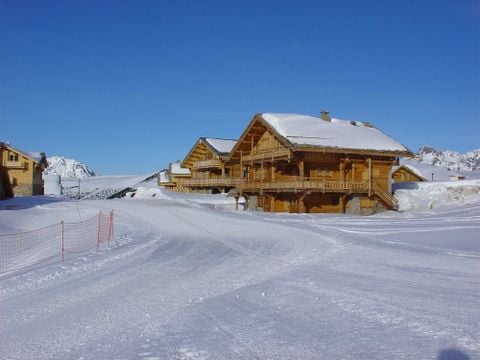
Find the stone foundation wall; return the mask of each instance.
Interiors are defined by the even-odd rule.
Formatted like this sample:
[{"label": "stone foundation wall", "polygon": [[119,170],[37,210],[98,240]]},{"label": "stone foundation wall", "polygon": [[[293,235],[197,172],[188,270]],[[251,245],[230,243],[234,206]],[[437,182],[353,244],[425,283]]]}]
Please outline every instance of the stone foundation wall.
[{"label": "stone foundation wall", "polygon": [[[379,201],[375,199],[368,201],[366,197],[361,195],[353,195],[351,199],[348,201],[348,205],[345,210],[345,213],[355,215],[372,215],[376,213],[382,212],[387,210],[385,206]],[[362,206],[362,201],[373,202],[368,205],[370,206]]]},{"label": "stone foundation wall", "polygon": [[19,184],[13,187],[13,189],[14,195],[17,196],[21,195],[24,196],[29,196],[34,195],[33,188],[34,186],[31,184]]}]

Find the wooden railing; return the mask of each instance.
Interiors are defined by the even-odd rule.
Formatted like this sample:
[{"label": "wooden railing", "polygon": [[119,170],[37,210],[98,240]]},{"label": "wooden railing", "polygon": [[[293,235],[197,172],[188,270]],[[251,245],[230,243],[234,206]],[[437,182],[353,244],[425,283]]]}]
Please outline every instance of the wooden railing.
[{"label": "wooden railing", "polygon": [[271,149],[259,151],[247,154],[248,155],[243,155],[243,161],[246,162],[255,160],[268,159],[277,158],[282,157],[280,158],[288,157],[290,154],[290,149],[284,148],[280,148],[278,149]]},{"label": "wooden railing", "polygon": [[240,181],[239,179],[225,178],[212,178],[208,179],[193,178],[189,179],[182,180],[182,185],[186,187],[223,187],[227,186],[230,187],[237,186]]},{"label": "wooden railing", "polygon": [[248,181],[244,179],[237,187],[243,191],[296,191],[319,190],[323,192],[356,193],[362,193],[371,195],[375,195],[379,198],[391,209],[398,209],[398,203],[397,199],[377,182],[373,182],[370,187],[368,181],[331,181],[322,179],[302,178],[294,177],[288,180],[270,181]]},{"label": "wooden railing", "polygon": [[295,177],[287,180],[267,181],[244,181],[239,185],[243,191],[268,190],[290,191],[301,190],[321,190],[324,192],[355,192],[368,193],[368,181],[334,181],[321,179],[303,178]]},{"label": "wooden railing", "polygon": [[397,199],[377,182],[373,182],[370,187],[368,181],[335,181],[320,179],[293,177],[291,179],[274,181],[262,181],[258,180],[250,181],[246,179],[218,178],[202,179],[196,178],[186,179],[182,180],[182,186],[187,187],[236,187],[238,192],[249,191],[253,192],[260,191],[298,191],[319,190],[323,192],[350,193],[362,193],[376,196],[386,204],[390,209],[398,209],[398,203]]},{"label": "wooden railing", "polygon": [[25,168],[25,163],[21,161],[6,161],[5,165],[3,165],[7,168],[16,168],[21,169]]},{"label": "wooden railing", "polygon": [[374,195],[377,195],[386,205],[392,209],[398,210],[398,201],[394,196],[394,195],[389,192],[381,187],[378,182],[374,182],[373,185],[373,191]]},{"label": "wooden railing", "polygon": [[223,166],[223,162],[221,160],[217,159],[212,159],[208,160],[203,160],[194,162],[192,166],[194,168],[192,169],[209,168],[220,168]]}]

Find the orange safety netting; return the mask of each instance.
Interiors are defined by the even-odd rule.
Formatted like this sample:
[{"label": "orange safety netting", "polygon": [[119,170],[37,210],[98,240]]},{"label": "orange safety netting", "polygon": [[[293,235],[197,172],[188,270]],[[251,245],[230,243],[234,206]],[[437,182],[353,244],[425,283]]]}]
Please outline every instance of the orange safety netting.
[{"label": "orange safety netting", "polygon": [[107,215],[101,213],[90,219],[76,223],[66,223],[62,222],[57,224],[38,229],[20,233],[0,235],[0,273],[19,270],[48,261],[56,258],[63,261],[65,257],[65,253],[78,254],[83,253],[95,248],[98,250],[101,245],[111,240],[113,236],[113,210]]}]

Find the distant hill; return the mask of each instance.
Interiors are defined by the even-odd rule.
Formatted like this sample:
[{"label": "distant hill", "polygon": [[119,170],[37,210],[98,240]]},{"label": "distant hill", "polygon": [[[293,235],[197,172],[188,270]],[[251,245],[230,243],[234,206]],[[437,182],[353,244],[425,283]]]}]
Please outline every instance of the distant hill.
[{"label": "distant hill", "polygon": [[59,175],[63,178],[86,178],[93,177],[97,175],[94,171],[84,164],[77,160],[58,156],[47,157],[47,159],[49,166],[44,171],[44,175]]},{"label": "distant hill", "polygon": [[461,172],[462,171],[480,171],[480,149],[471,151],[463,154],[456,151],[448,150],[443,151],[435,149],[429,146],[423,146],[418,152],[416,156],[416,160],[421,163],[443,167],[451,171]]}]

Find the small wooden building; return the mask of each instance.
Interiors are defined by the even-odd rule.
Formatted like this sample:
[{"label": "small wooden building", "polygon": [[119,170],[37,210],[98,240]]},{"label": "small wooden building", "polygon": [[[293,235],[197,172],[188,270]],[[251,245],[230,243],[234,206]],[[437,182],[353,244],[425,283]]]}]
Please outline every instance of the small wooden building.
[{"label": "small wooden building", "polygon": [[420,173],[413,168],[405,165],[399,165],[401,166],[396,166],[392,168],[392,181],[396,183],[403,182],[408,182],[427,181],[427,179],[423,177]]},{"label": "small wooden building", "polygon": [[164,174],[160,174],[159,181],[159,185],[171,190],[176,191],[182,192],[186,192],[189,190],[184,186],[184,182],[191,177],[191,173],[189,169],[182,167],[180,162],[178,161],[169,164],[168,170]]},{"label": "small wooden building", "polygon": [[42,176],[43,170],[48,166],[45,153],[27,153],[14,148],[8,144],[4,143],[0,143],[0,180],[2,184],[3,192],[7,197],[10,195],[42,195],[44,192],[44,182]]},{"label": "small wooden building", "polygon": [[414,156],[408,149],[368,123],[335,119],[331,118],[328,112],[322,112],[320,117],[292,114],[265,113],[255,115],[230,153],[227,164],[239,164],[240,169],[236,191],[247,199],[249,208],[275,212],[343,212],[359,214],[371,214],[384,209],[397,209],[397,202],[391,192],[390,174],[392,166],[396,164],[400,156]]},{"label": "small wooden building", "polygon": [[198,140],[183,160],[181,166],[190,170],[192,176],[182,182],[184,187],[193,192],[212,193],[220,193],[227,192],[235,187],[240,175],[240,169],[238,163],[232,162],[226,165],[226,161],[230,152],[236,143],[236,140],[215,138],[201,137]]}]

